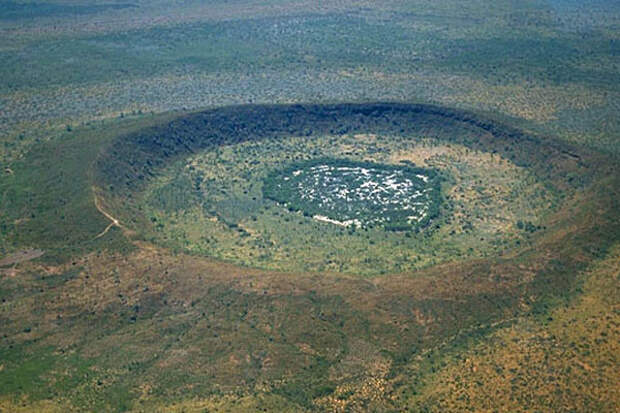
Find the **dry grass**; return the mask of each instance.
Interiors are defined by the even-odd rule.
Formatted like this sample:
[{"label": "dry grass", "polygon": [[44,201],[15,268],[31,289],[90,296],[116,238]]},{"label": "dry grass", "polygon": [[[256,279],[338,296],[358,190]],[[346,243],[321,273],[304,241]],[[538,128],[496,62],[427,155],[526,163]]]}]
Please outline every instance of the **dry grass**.
[{"label": "dry grass", "polygon": [[414,402],[432,406],[432,411],[498,411],[507,412],[530,411],[582,411],[615,412],[620,404],[620,392],[617,385],[618,356],[620,352],[620,293],[619,289],[620,263],[620,247],[616,246],[608,256],[583,275],[583,294],[568,305],[552,311],[546,320],[525,319],[510,327],[497,331],[485,342],[461,355],[445,368],[438,372]]}]

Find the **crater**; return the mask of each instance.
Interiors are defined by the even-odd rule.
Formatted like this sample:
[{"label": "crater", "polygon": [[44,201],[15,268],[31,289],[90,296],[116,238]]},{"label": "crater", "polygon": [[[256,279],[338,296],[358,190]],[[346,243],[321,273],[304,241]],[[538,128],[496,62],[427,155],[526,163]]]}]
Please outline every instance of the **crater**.
[{"label": "crater", "polygon": [[580,160],[564,157],[566,149],[466,112],[433,106],[395,103],[247,106],[214,109],[184,116],[121,138],[98,158],[95,172],[108,209],[141,238],[173,249],[247,266],[282,271],[337,272],[370,276],[414,270],[446,262],[499,255],[531,245],[534,234],[544,228],[547,217],[557,209],[565,192],[580,182],[573,180]]}]

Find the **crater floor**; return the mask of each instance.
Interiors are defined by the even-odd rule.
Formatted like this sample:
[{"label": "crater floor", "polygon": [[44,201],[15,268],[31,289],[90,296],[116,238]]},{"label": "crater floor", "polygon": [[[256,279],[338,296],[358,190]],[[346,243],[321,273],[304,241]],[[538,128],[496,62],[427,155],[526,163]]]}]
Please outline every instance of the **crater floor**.
[{"label": "crater floor", "polygon": [[409,230],[427,223],[437,215],[439,198],[438,180],[435,171],[411,167],[380,164],[368,162],[355,162],[344,159],[319,159],[306,162],[292,164],[282,170],[277,170],[268,175],[264,182],[263,191],[265,198],[272,199],[317,220],[347,227],[352,226],[363,228],[376,225],[393,230]]}]

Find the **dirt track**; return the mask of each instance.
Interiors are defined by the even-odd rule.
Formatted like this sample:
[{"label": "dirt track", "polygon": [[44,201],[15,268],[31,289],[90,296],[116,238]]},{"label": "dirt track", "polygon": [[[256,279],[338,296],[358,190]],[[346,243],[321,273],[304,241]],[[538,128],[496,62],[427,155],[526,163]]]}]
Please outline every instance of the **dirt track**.
[{"label": "dirt track", "polygon": [[95,237],[95,239],[99,238],[103,236],[114,226],[116,226],[120,228],[123,228],[118,219],[115,218],[104,210],[102,208],[99,203],[98,198],[95,192],[94,188],[93,187],[94,199],[94,204],[98,211],[111,221],[111,223],[99,234]]}]

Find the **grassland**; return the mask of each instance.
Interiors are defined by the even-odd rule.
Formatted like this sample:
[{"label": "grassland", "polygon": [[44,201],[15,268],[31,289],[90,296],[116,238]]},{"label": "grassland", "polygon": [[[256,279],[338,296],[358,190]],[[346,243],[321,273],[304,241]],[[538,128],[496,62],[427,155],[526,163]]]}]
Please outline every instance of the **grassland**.
[{"label": "grassland", "polygon": [[542,319],[525,319],[513,326],[500,329],[492,334],[484,344],[480,343],[467,352],[453,358],[441,368],[435,378],[425,386],[412,404],[430,411],[531,411],[535,410],[570,411],[614,411],[619,397],[612,371],[618,363],[618,340],[620,336],[618,277],[620,272],[618,251],[617,247],[589,271],[580,277],[580,298],[552,311]]},{"label": "grassland", "polygon": [[[618,4],[604,1],[369,1],[243,0],[234,2],[41,0],[36,4],[0,0],[0,409],[1,411],[187,411],[617,411],[618,324],[619,122]],[[441,172],[444,203],[435,227],[409,233],[349,231],[273,206],[252,218],[250,193],[262,194],[257,184],[271,169],[323,156],[398,165],[405,161]],[[433,113],[404,116],[393,111],[352,113],[333,103],[378,101],[430,102]],[[326,259],[325,252],[339,242],[352,246]],[[270,235],[261,246],[250,242],[257,230]],[[228,104],[266,103],[260,106],[220,108]],[[363,251],[376,261],[354,262]]]}]

